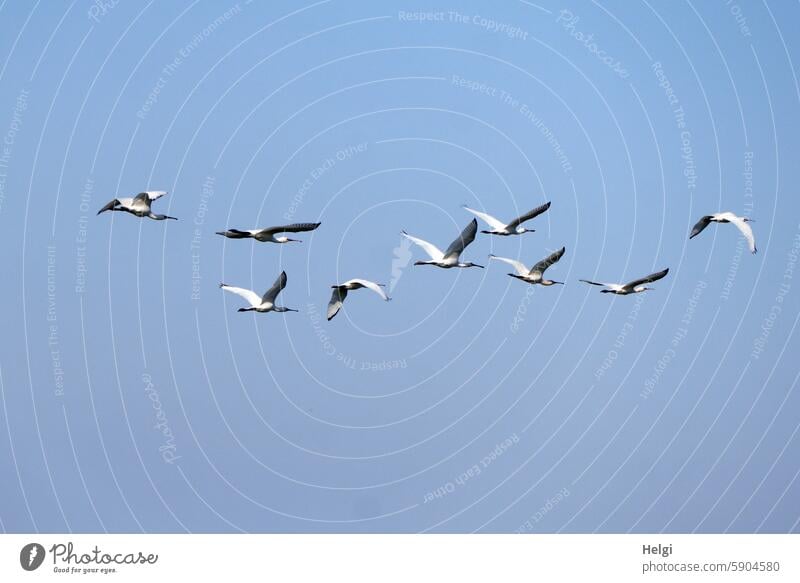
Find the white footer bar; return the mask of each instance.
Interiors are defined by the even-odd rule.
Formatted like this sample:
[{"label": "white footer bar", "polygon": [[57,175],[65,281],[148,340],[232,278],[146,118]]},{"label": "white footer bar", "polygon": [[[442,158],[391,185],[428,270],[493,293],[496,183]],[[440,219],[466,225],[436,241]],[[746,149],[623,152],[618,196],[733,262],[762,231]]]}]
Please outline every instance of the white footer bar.
[{"label": "white footer bar", "polygon": [[800,581],[800,535],[329,535],[15,535],[0,535],[0,581],[164,581],[187,581],[192,576],[204,581],[224,577],[226,582],[263,581],[294,582],[420,582],[591,581],[627,581],[766,582]]}]

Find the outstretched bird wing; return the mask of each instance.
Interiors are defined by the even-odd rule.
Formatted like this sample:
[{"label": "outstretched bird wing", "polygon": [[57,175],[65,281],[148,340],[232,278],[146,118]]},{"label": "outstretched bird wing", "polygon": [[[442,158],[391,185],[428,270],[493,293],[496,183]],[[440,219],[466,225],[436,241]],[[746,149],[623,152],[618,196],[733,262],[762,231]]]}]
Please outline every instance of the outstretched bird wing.
[{"label": "outstretched bird wing", "polygon": [[269,227],[258,231],[258,234],[266,235],[284,232],[297,232],[312,231],[319,227],[322,223],[319,222],[315,223],[299,223],[287,225]]},{"label": "outstretched bird wing", "polygon": [[473,219],[464,229],[457,239],[454,240],[446,250],[444,254],[445,257],[454,256],[458,257],[468,245],[474,241],[477,231],[477,220]]},{"label": "outstretched bird wing", "polygon": [[330,321],[338,312],[341,309],[343,302],[347,295],[347,289],[343,287],[334,287],[331,298],[328,305],[327,312],[327,320]]},{"label": "outstretched bird wing", "polygon": [[694,226],[689,237],[690,239],[694,237],[700,233],[710,224],[712,216],[710,215],[706,215],[701,218]]},{"label": "outstretched bird wing", "polygon": [[551,202],[547,202],[547,203],[535,208],[511,221],[508,225],[509,228],[514,229],[522,223],[527,221],[547,211],[551,207]]},{"label": "outstretched bird wing", "polygon": [[538,272],[542,275],[548,267],[559,261],[565,252],[565,247],[562,248],[548,256],[548,257],[535,264],[529,273],[531,274]]},{"label": "outstretched bird wing", "polygon": [[489,255],[490,259],[492,259],[506,263],[513,266],[518,275],[523,276],[527,276],[530,271],[527,266],[520,262],[516,260],[498,256],[493,255]]},{"label": "outstretched bird wing", "polygon": [[480,218],[489,225],[492,229],[501,230],[505,229],[506,225],[499,220],[494,217],[490,215],[470,208],[466,205],[461,205],[465,210],[475,215]]},{"label": "outstretched bird wing", "polygon": [[404,230],[400,234],[422,248],[434,261],[440,261],[444,257],[444,253],[436,246],[424,240],[408,235]]},{"label": "outstretched bird wing", "polygon": [[134,200],[144,202],[148,204],[163,196],[168,193],[165,191],[147,191],[137,194],[134,198]]},{"label": "outstretched bird wing", "polygon": [[743,217],[737,217],[730,220],[740,231],[746,239],[751,253],[755,253],[757,252],[754,235],[752,229],[749,224],[745,221]]},{"label": "outstretched bird wing", "polygon": [[385,292],[382,285],[368,280],[360,279],[352,279],[342,285],[357,284],[363,287],[371,290],[379,295],[383,300],[387,301],[391,300]]},{"label": "outstretched bird wing", "polygon": [[261,305],[263,299],[253,291],[242,288],[227,285],[221,282],[220,287],[224,290],[236,294],[243,298],[253,307],[257,307]]},{"label": "outstretched bird wing", "polygon": [[627,283],[624,287],[629,288],[634,288],[640,285],[653,282],[661,279],[667,275],[669,271],[668,267],[662,271],[654,273],[639,279]]},{"label": "outstretched bird wing", "polygon": [[285,288],[287,281],[286,271],[282,271],[272,286],[268,289],[260,300],[262,302],[269,302],[274,304],[276,298],[279,293]]}]

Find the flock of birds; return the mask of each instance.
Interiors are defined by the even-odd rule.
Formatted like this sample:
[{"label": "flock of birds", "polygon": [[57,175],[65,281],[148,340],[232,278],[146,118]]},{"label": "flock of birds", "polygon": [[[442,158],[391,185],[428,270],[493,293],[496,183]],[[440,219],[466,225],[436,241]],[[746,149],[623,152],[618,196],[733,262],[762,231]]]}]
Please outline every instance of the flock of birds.
[{"label": "flock of birds", "polygon": [[[430,265],[445,269],[457,268],[484,267],[475,263],[462,261],[461,256],[468,245],[474,241],[478,230],[477,219],[473,218],[458,237],[443,251],[433,244],[403,231],[402,236],[421,248],[431,259],[417,262],[413,265]],[[277,297],[287,284],[287,276],[285,270],[262,296],[251,290],[220,283],[220,289],[241,296],[250,306],[239,308],[238,312],[286,312],[299,310],[275,305]],[[283,234],[313,231],[322,223],[311,223],[301,223],[250,230],[229,229],[215,233],[230,239],[254,239],[258,241],[282,244],[302,241],[290,238]],[[547,286],[564,283],[544,278],[545,271],[560,260],[566,251],[564,246],[530,267],[517,260],[493,255],[488,258],[511,265],[516,273],[507,274],[529,284]],[[131,198],[115,198],[98,211],[98,215],[107,211],[126,212],[140,218],[149,218],[155,220],[177,219],[168,215],[152,213],[151,204],[164,195],[166,191],[144,191]],[[546,212],[552,203],[548,202],[505,223],[490,215],[464,205],[464,209],[484,221],[490,227],[480,233],[499,236],[513,236],[535,231],[521,225]],[[333,290],[327,311],[327,319],[331,320],[340,310],[349,291],[368,288],[386,301],[390,300],[384,289],[384,284],[356,278],[331,286]],[[694,226],[689,238],[699,235],[710,223],[734,224],[745,238],[752,254],[757,252],[753,231],[749,224],[753,219],[738,216],[731,212],[722,212],[702,217]],[[669,268],[626,283],[604,283],[580,279],[584,283],[605,287],[600,292],[621,295],[640,293],[652,289],[646,285],[666,277]]]}]

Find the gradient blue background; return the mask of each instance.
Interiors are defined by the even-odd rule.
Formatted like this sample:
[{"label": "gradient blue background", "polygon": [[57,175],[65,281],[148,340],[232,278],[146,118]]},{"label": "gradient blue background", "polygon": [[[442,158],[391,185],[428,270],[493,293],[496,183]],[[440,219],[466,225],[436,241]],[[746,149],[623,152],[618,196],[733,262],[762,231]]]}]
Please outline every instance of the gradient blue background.
[{"label": "gradient blue background", "polygon": [[[4,531],[513,532],[790,532],[800,525],[798,349],[798,160],[797,3],[697,2],[379,2],[325,0],[315,3],[89,3],[0,3],[0,138],[5,148],[0,216],[4,269],[0,355],[0,526]],[[530,225],[538,232],[515,238],[478,237],[463,258],[483,264],[491,252],[532,263],[564,244],[567,255],[548,273],[565,287],[533,288],[506,276],[508,266],[446,271],[410,265],[422,252],[401,244],[401,229],[445,247],[469,220],[463,202],[505,219],[549,199],[553,208]],[[240,299],[220,292],[218,282],[265,290],[283,268],[289,276],[281,301],[301,313],[239,315]],[[302,243],[282,246],[221,239],[213,231],[286,223],[290,221],[323,221]],[[94,212],[115,196],[130,196],[146,188],[170,191],[153,209],[180,217],[176,223]],[[723,209],[753,217],[760,253],[751,257],[734,227],[712,227],[689,243],[687,234],[698,217]],[[387,283],[394,299],[386,304],[367,291],[354,293],[333,322],[321,320],[332,284],[355,276]],[[577,280],[624,281],[666,267],[671,273],[644,296],[611,297]],[[685,114],[686,144],[652,66],[659,62]],[[624,77],[602,63],[577,33],[587,35],[628,72]],[[445,21],[409,22],[399,12],[443,11]],[[512,36],[482,26],[481,16],[521,30]],[[459,86],[453,76],[495,88],[494,95]],[[687,146],[696,178],[685,176]],[[752,188],[743,172],[752,155]],[[579,18],[567,29],[562,9]]]}]

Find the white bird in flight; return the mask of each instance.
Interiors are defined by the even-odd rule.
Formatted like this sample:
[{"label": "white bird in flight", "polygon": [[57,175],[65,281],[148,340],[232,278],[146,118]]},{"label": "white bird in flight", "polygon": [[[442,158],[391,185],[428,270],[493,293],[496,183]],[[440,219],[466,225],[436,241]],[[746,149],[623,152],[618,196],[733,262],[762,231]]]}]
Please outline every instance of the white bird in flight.
[{"label": "white bird in flight", "polygon": [[643,292],[654,288],[647,288],[645,284],[660,280],[668,274],[669,270],[668,268],[664,270],[624,284],[610,283],[600,283],[582,279],[580,281],[593,285],[606,287],[607,289],[601,290],[601,293],[613,293],[617,295],[626,295]]},{"label": "white bird in flight", "polygon": [[453,241],[447,249],[443,252],[436,246],[424,240],[409,235],[403,230],[402,235],[423,249],[431,258],[431,260],[425,261],[416,261],[413,265],[433,265],[438,267],[447,269],[456,267],[460,268],[477,267],[483,268],[483,266],[470,262],[460,262],[460,255],[464,250],[475,238],[477,231],[477,220],[473,219],[462,232],[457,239]]},{"label": "white bird in flight", "polygon": [[220,283],[220,287],[224,290],[240,296],[246,300],[250,305],[250,307],[237,309],[240,312],[254,311],[261,313],[272,312],[296,312],[299,310],[276,306],[275,301],[279,293],[285,288],[287,281],[287,277],[284,270],[279,276],[271,287],[261,296],[250,290]]},{"label": "white bird in flight", "polygon": [[544,273],[547,268],[559,261],[565,252],[565,247],[563,247],[537,263],[530,269],[519,261],[512,259],[491,255],[488,257],[495,260],[504,262],[513,266],[517,274],[509,273],[508,275],[531,284],[539,284],[545,286],[550,286],[556,284],[563,284],[563,282],[544,279]]},{"label": "white bird in flight", "polygon": [[690,239],[696,236],[704,230],[711,222],[722,223],[731,223],[735,225],[746,239],[751,253],[757,252],[754,235],[752,229],[748,223],[754,221],[747,217],[740,217],[731,212],[722,212],[703,217],[695,224],[690,235]]},{"label": "white bird in flight", "polygon": [[274,236],[278,233],[282,233],[287,232],[292,233],[312,231],[319,227],[321,223],[300,223],[281,226],[277,226],[260,229],[247,230],[229,229],[225,231],[216,232],[216,234],[229,238],[234,239],[253,238],[261,242],[283,243],[294,242],[302,242],[299,240],[289,238],[285,236]]},{"label": "white bird in flight", "polygon": [[389,301],[390,299],[382,288],[386,286],[370,281],[362,279],[351,279],[343,283],[330,286],[334,289],[328,305],[327,314],[327,320],[330,321],[340,310],[349,291],[364,288],[370,289],[379,295],[384,301]]},{"label": "white bird in flight", "polygon": [[470,208],[466,205],[462,205],[464,209],[480,218],[490,226],[492,230],[481,230],[482,233],[502,236],[519,235],[528,232],[534,232],[535,230],[522,227],[521,224],[547,211],[552,203],[548,202],[543,205],[537,207],[506,224],[490,215]]},{"label": "white bird in flight", "polygon": [[97,212],[98,215],[106,211],[120,211],[127,212],[141,218],[146,217],[155,220],[163,220],[168,219],[177,220],[176,217],[153,213],[151,209],[152,202],[168,193],[165,191],[146,191],[138,194],[134,197],[130,198],[115,198]]}]

